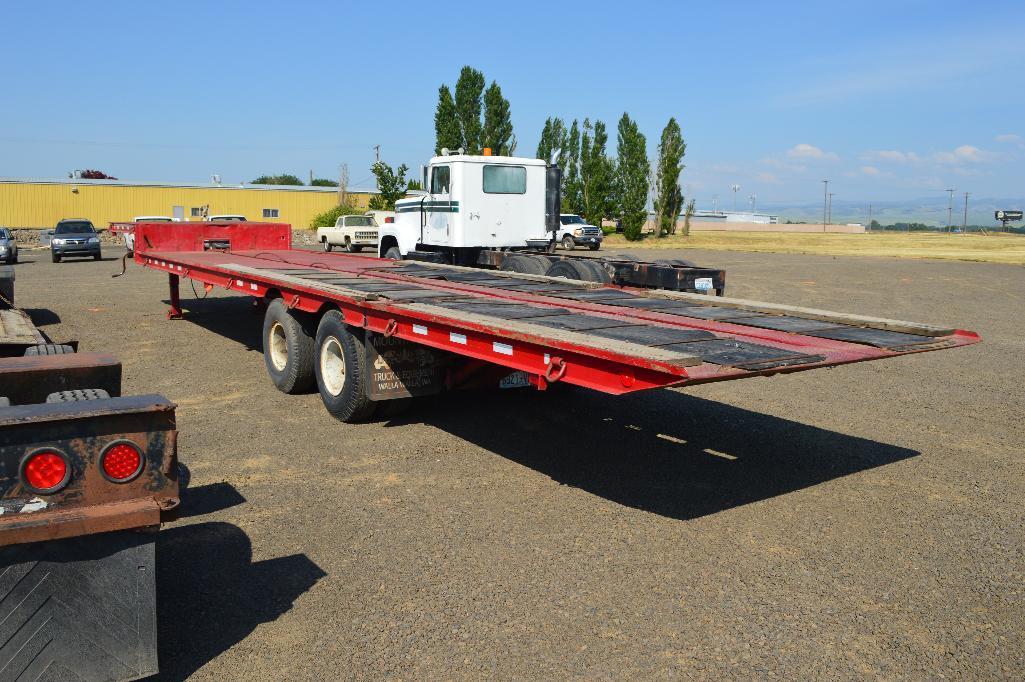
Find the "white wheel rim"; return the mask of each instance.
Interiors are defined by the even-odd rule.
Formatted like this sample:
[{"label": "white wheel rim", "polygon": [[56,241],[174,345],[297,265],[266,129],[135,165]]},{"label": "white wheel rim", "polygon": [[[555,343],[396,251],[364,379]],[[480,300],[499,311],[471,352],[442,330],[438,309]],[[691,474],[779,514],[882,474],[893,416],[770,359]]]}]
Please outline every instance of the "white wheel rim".
[{"label": "white wheel rim", "polygon": [[322,346],[320,354],[320,364],[321,376],[325,389],[333,396],[338,396],[344,387],[346,374],[344,354],[339,340],[332,336],[326,339]]},{"label": "white wheel rim", "polygon": [[274,322],[270,330],[268,340],[269,352],[271,361],[276,370],[282,371],[286,368],[288,360],[288,346],[286,334],[283,325],[279,322]]}]

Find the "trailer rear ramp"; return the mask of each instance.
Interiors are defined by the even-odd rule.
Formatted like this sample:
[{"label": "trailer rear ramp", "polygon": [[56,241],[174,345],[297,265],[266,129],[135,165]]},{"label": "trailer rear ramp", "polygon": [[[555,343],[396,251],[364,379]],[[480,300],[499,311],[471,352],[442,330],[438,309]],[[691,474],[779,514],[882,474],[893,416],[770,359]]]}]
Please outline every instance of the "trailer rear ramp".
[{"label": "trailer rear ramp", "polygon": [[137,228],[139,238],[135,258],[143,266],[169,273],[172,317],[181,315],[177,283],[182,276],[264,300],[281,297],[289,309],[319,316],[329,309],[339,309],[345,324],[370,333],[448,352],[452,357],[527,373],[538,389],[558,380],[614,394],[665,386],[703,383],[798,371],[968,345],[980,341],[975,333],[950,327],[681,292],[629,288],[541,276],[411,261],[399,261],[291,249],[288,225],[246,223],[231,225],[142,223]]}]

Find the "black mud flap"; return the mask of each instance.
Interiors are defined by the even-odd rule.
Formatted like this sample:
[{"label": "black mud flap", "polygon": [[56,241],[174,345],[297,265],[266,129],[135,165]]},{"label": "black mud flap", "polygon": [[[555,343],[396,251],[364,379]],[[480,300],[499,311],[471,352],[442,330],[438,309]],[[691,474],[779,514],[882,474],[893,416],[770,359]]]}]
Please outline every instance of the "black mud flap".
[{"label": "black mud flap", "polygon": [[379,401],[436,394],[445,388],[445,372],[450,360],[447,353],[397,338],[369,332],[366,336],[366,365],[369,376],[365,386],[368,399]]},{"label": "black mud flap", "polygon": [[155,532],[122,531],[40,543],[0,547],[0,680],[80,680],[112,681],[135,680],[158,673],[155,577]]}]

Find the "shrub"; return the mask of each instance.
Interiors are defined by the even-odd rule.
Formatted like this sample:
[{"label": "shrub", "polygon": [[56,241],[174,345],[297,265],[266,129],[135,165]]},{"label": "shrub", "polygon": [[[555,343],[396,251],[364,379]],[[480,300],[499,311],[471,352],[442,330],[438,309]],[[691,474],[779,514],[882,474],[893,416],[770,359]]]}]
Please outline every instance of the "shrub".
[{"label": "shrub", "polygon": [[316,215],[313,219],[311,223],[312,228],[326,227],[333,226],[339,217],[346,215],[359,215],[365,213],[365,211],[351,204],[342,204],[334,207],[322,213]]}]

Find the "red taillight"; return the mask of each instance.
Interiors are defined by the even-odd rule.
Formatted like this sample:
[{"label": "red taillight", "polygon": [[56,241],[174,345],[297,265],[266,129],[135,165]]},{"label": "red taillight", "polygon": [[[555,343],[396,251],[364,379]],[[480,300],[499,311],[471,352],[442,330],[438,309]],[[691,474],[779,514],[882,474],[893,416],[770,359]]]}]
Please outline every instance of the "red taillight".
[{"label": "red taillight", "polygon": [[103,472],[109,480],[119,483],[127,482],[133,479],[142,469],[142,456],[138,447],[128,442],[120,441],[108,446],[101,455],[100,464]]},{"label": "red taillight", "polygon": [[34,492],[47,494],[56,492],[65,486],[70,477],[70,471],[66,458],[57,450],[40,450],[29,455],[22,464],[22,478],[24,485]]},{"label": "red taillight", "polygon": [[394,223],[395,220],[393,216],[387,216],[385,219],[385,223]]}]

